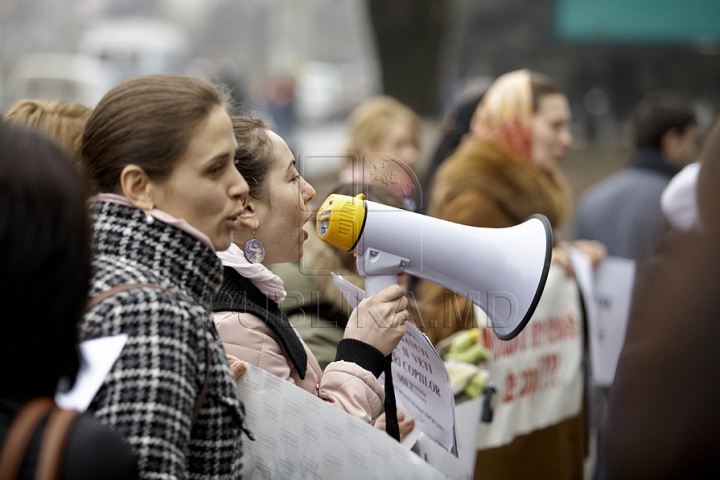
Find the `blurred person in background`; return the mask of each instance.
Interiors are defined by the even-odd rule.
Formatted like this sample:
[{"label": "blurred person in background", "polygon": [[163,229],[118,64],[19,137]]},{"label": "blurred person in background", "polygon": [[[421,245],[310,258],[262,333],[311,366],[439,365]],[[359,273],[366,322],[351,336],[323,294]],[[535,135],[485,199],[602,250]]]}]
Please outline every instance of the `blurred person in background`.
[{"label": "blurred person in background", "polygon": [[[5,445],[6,436],[18,413],[33,400],[41,399],[50,407],[61,379],[74,384],[80,365],[80,355],[77,348],[78,325],[86,306],[91,270],[90,228],[87,214],[85,188],[69,154],[44,135],[36,131],[0,123],[0,272],[3,288],[0,305],[5,325],[0,341],[0,444],[4,448],[20,445]],[[137,479],[137,461],[120,435],[100,423],[89,414],[82,414],[73,421],[59,468],[59,479]],[[48,427],[43,422],[32,438],[27,452],[19,452],[16,460],[25,457],[17,478],[33,478],[39,456],[41,440]],[[0,471],[7,473],[7,465],[0,465]],[[52,418],[59,418],[57,408]]]},{"label": "blurred person in background", "polygon": [[717,358],[717,342],[720,337],[720,251],[717,247],[720,236],[720,218],[717,214],[720,204],[720,122],[716,122],[705,142],[699,157],[700,169],[697,178],[697,207],[701,229],[667,232],[656,252],[638,270],[624,345],[618,363],[608,405],[599,433],[596,479],[713,479],[720,477],[720,414],[716,404],[720,394],[720,370]]},{"label": "blurred person in background", "polygon": [[128,342],[90,405],[95,417],[121,434],[139,459],[140,478],[240,478],[245,413],[224,350],[212,320],[211,301],[222,280],[222,266],[215,252],[229,248],[249,187],[233,164],[236,147],[226,96],[204,80],[180,75],[151,75],[128,80],[115,86],[100,100],[85,128],[82,144],[82,166],[97,198],[90,205],[94,230],[94,269],[90,292],[93,299],[105,297],[88,310],[80,326],[82,340],[127,333]]},{"label": "blurred person in background", "polygon": [[[295,159],[285,142],[260,119],[249,117],[233,117],[233,125],[238,145],[235,166],[249,182],[250,192],[230,249],[217,253],[224,265],[224,278],[219,291],[213,299],[214,320],[227,353],[269,372],[324,400],[331,405],[367,422],[372,422],[377,418],[384,400],[384,392],[377,378],[384,369],[386,359],[404,335],[409,314],[402,289],[395,284],[366,299],[351,313],[341,341],[337,344],[335,360],[322,371],[315,357],[277,305],[287,297],[282,279],[267,268],[271,264],[298,261],[303,255],[308,234],[302,227],[313,215],[307,205],[315,197],[315,190],[297,172]],[[411,422],[401,428],[401,433],[408,433],[413,427]],[[376,322],[371,316],[371,311],[382,317]]]},{"label": "blurred person in background", "polygon": [[[461,99],[449,117],[444,120],[442,124],[442,135],[439,141],[433,156],[423,178],[422,187],[422,191],[429,192],[438,168],[448,157],[452,155],[463,140],[467,138],[470,130],[470,125],[473,115],[484,95],[485,89],[480,93],[476,93]],[[426,201],[421,207],[421,212],[426,214],[428,205]]]},{"label": "blurred person in background", "polygon": [[[333,280],[331,272],[341,274],[343,278],[361,289],[364,288],[364,280],[357,272],[356,259],[353,254],[334,247],[321,240],[318,236],[315,229],[311,227],[307,241],[304,245],[304,254],[301,261],[274,265],[271,269],[283,280],[288,296],[280,305],[290,321],[315,356],[322,370],[329,364],[335,361],[337,344],[342,340],[351,310],[341,291]],[[402,200],[390,191],[377,185],[365,185],[365,199],[398,208],[404,208]],[[359,193],[356,185],[348,184],[340,184],[329,193],[354,196]]]},{"label": "blurred person in background", "polygon": [[373,183],[389,189],[402,198],[407,208],[414,211],[418,206],[420,193],[416,175],[413,169],[419,160],[420,150],[421,120],[414,111],[394,98],[387,96],[376,96],[366,100],[353,110],[348,120],[349,130],[349,139],[346,147],[347,165],[338,175],[339,182],[356,184]]},{"label": "blurred person in background", "polygon": [[618,256],[641,261],[653,253],[669,226],[661,208],[661,195],[673,176],[695,159],[697,152],[697,124],[696,115],[691,103],[678,97],[661,94],[653,94],[642,100],[637,106],[633,115],[633,134],[635,151],[630,167],[614,174],[588,189],[579,199],[575,220],[576,237],[597,240],[605,244],[609,255]]},{"label": "blurred person in background", "polygon": [[[428,215],[469,226],[503,228],[520,224],[532,214],[540,213],[546,216],[555,232],[569,219],[571,208],[571,193],[560,166],[572,141],[569,125],[570,115],[568,101],[558,86],[545,76],[526,70],[519,70],[500,76],[488,90],[475,112],[471,124],[471,134],[438,169],[430,194]],[[586,440],[584,413],[580,413],[548,427],[517,437],[508,445],[479,451],[476,464],[476,478],[493,479],[543,478],[554,479],[582,479]],[[434,283],[424,281],[420,283],[419,296],[425,333],[435,343],[458,331],[475,327],[477,322],[470,301]],[[565,271],[563,282],[574,282],[566,247],[555,242],[552,263]],[[589,255],[595,265],[604,257],[604,248],[595,242],[583,242],[575,244]],[[574,305],[580,301],[575,285],[575,296],[566,300]],[[552,287],[546,284],[544,296]],[[579,365],[576,374],[583,375]]]},{"label": "blurred person in background", "polygon": [[[517,225],[534,213],[541,213],[548,218],[556,235],[552,261],[567,267],[566,243],[561,245],[557,237],[557,232],[569,218],[571,209],[571,192],[560,167],[572,139],[569,127],[570,112],[567,100],[558,86],[545,76],[524,69],[502,76],[494,83],[493,96],[482,101],[474,113],[470,135],[440,167],[430,192],[429,215],[465,225],[500,228]],[[422,302],[427,304],[429,318],[441,318],[443,310],[442,298],[447,290],[424,281],[421,290]],[[595,265],[604,257],[604,248],[600,243],[579,241],[572,244],[588,253]],[[427,334],[435,343],[462,328],[463,322],[453,317],[446,332],[435,328]]]},{"label": "blurred person in background", "polygon": [[267,95],[268,99],[267,109],[272,119],[277,134],[284,139],[288,139],[289,146],[293,145],[295,138],[295,133],[297,122],[297,117],[295,104],[296,100],[295,84],[293,78],[288,75],[282,75],[272,79],[269,83]]},{"label": "blurred person in background", "polygon": [[4,122],[38,129],[56,141],[67,150],[79,158],[82,135],[85,125],[91,114],[92,110],[78,103],[61,100],[52,101],[29,99],[25,99],[17,102],[11,107],[4,118]]}]

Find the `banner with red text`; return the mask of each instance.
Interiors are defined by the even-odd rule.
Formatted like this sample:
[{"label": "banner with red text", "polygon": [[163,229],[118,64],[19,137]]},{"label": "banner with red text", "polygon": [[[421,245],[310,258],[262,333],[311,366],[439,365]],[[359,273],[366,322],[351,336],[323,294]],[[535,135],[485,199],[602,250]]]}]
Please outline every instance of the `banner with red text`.
[{"label": "banner with red text", "polygon": [[[565,273],[564,269],[553,266],[550,270],[543,294],[533,316],[521,333],[511,341],[503,341],[496,337],[490,328],[483,328],[483,341],[490,351],[490,357],[485,366],[489,371],[490,377],[498,386],[492,423],[481,423],[478,432],[478,451],[509,444],[515,437],[556,424],[579,414],[582,406],[583,386],[582,356],[583,352],[583,322],[580,295],[576,282]],[[480,326],[489,325],[486,314],[475,306],[475,314]]]}]

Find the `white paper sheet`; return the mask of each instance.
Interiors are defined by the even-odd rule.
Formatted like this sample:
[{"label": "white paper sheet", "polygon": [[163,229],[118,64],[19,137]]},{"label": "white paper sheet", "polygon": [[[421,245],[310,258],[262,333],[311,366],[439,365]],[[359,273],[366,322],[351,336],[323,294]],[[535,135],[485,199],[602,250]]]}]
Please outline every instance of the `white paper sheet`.
[{"label": "white paper sheet", "polygon": [[576,251],[571,254],[578,282],[585,298],[592,300],[586,301],[588,320],[593,385],[601,386],[611,386],[613,382],[618,360],[624,341],[630,307],[635,274],[635,261],[619,257],[609,256],[593,271],[589,266],[589,261],[580,253]]},{"label": "white paper sheet", "polygon": [[308,478],[317,479],[341,478],[350,480],[389,479],[445,479],[443,475],[382,431],[326,403],[322,400],[292,384],[250,364],[238,383],[239,392],[245,406],[248,426],[257,440],[244,442],[243,479],[267,478],[280,479]]},{"label": "white paper sheet", "polygon": [[345,279],[340,275],[333,272],[332,275],[333,280],[336,285],[341,291],[343,293],[344,297],[351,309],[355,309],[360,302],[365,298],[365,293],[363,289],[361,289]]},{"label": "white paper sheet", "polygon": [[[393,352],[393,381],[397,405],[400,410],[412,417],[423,432],[453,454],[457,454],[455,434],[454,399],[450,377],[441,359],[427,338],[409,323],[408,332]],[[343,293],[350,306],[354,309],[365,297],[365,292],[346,280],[340,275],[333,273],[333,280]],[[384,373],[380,380],[384,386]],[[408,440],[402,443],[411,446]]]},{"label": "white paper sheet", "polygon": [[75,409],[82,412],[86,411],[123,349],[128,338],[126,333],[114,336],[98,338],[80,343],[79,348],[82,355],[83,361],[73,389],[64,393],[56,393],[55,400],[58,406],[65,409]]},{"label": "white paper sheet", "polygon": [[393,382],[397,407],[406,414],[410,415],[424,434],[442,446],[449,452],[457,455],[455,432],[454,399],[450,377],[443,362],[426,337],[413,326],[408,324],[408,331],[392,354],[393,360]]}]

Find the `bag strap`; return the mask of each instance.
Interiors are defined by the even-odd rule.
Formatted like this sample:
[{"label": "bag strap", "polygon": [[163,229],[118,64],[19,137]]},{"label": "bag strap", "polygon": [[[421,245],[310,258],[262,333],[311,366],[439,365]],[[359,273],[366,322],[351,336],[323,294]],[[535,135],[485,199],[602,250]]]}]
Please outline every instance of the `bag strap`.
[{"label": "bag strap", "polygon": [[[87,311],[88,311],[106,299],[118,293],[132,289],[139,288],[152,288],[160,290],[170,294],[182,302],[188,303],[186,299],[169,289],[156,284],[146,283],[131,283],[119,285],[101,293],[90,299],[87,305]],[[190,432],[193,429],[205,400],[209,384],[211,355],[208,339],[203,331],[203,337],[205,341],[206,361],[206,365],[204,382],[198,397],[196,401],[191,419]],[[5,479],[0,476],[0,479]]]},{"label": "bag strap", "polygon": [[151,288],[161,290],[175,297],[179,300],[187,303],[187,301],[179,295],[169,289],[156,284],[144,283],[129,283],[115,286],[97,295],[89,300],[86,309],[87,312],[108,298],[124,291],[139,288]]},{"label": "bag strap", "polygon": [[13,480],[17,477],[31,441],[38,427],[49,411],[53,410],[47,423],[41,443],[35,473],[35,480],[56,480],[59,474],[68,435],[79,413],[75,410],[63,410],[56,406],[50,397],[39,397],[29,401],[16,416],[6,437],[0,457],[0,479],[7,480]]},{"label": "bag strap", "polygon": [[0,479],[7,480],[13,480],[17,477],[28,447],[35,431],[40,423],[46,416],[49,410],[53,408],[54,404],[51,398],[47,397],[40,397],[29,401],[15,417],[5,438],[0,455]]},{"label": "bag strap", "polygon": [[64,410],[56,406],[51,415],[45,430],[41,445],[35,473],[35,480],[57,480],[60,470],[67,440],[70,431],[79,414],[78,410]]},{"label": "bag strap", "polygon": [[190,428],[191,433],[196,422],[205,399],[207,393],[209,382],[210,372],[211,354],[207,337],[205,337],[206,355],[206,365],[205,378],[204,383],[198,398],[196,402],[192,416]]}]

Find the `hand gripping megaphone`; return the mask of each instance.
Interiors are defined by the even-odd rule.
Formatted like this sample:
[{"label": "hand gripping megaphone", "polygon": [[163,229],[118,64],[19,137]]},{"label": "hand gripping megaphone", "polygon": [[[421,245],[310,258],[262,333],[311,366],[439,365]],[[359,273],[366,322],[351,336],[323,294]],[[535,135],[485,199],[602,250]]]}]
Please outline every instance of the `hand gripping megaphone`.
[{"label": "hand gripping megaphone", "polygon": [[544,288],[549,270],[552,248],[552,230],[546,217],[540,214],[533,215],[519,225],[505,228],[472,227],[443,220],[365,200],[362,194],[356,197],[334,194],[328,197],[320,208],[316,218],[317,233],[322,240],[340,249],[357,253],[358,272],[365,278],[366,294],[369,296],[396,282],[398,273],[402,272],[437,283],[465,297],[480,308],[487,314],[494,332],[502,340],[512,339],[521,332],[533,314]]}]

